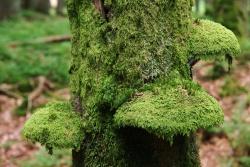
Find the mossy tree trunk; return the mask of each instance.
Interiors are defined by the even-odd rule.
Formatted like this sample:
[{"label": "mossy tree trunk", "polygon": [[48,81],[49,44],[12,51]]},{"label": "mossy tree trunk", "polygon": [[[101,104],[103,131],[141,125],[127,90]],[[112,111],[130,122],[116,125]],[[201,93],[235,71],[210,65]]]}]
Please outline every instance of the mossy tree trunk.
[{"label": "mossy tree trunk", "polygon": [[172,145],[169,141],[150,133],[143,129],[130,127],[119,129],[113,125],[113,120],[114,114],[119,107],[131,97],[146,83],[153,82],[154,78],[167,75],[174,69],[178,70],[184,78],[191,80],[188,65],[187,41],[189,26],[191,22],[191,9],[193,0],[158,0],[160,1],[138,0],[131,1],[123,0],[87,0],[68,0],[67,5],[71,28],[73,34],[72,45],[72,60],[71,67],[69,71],[71,75],[71,89],[74,96],[79,96],[79,100],[74,100],[74,104],[76,103],[85,108],[84,117],[88,122],[86,126],[87,132],[83,143],[84,147],[80,150],[73,150],[73,167],[94,167],[98,166],[109,167],[163,167],[167,166],[172,167],[199,167],[200,165],[197,148],[195,141],[195,136],[180,135],[173,138]]},{"label": "mossy tree trunk", "polygon": [[212,6],[209,11],[208,9],[208,14],[214,18],[214,20],[222,24],[233,31],[235,34],[241,37],[248,36],[248,16],[248,5],[249,1],[247,0],[214,0],[211,2]]},{"label": "mossy tree trunk", "polygon": [[0,3],[0,20],[7,18],[10,16],[11,16],[15,14],[20,11],[20,0],[1,0]]}]

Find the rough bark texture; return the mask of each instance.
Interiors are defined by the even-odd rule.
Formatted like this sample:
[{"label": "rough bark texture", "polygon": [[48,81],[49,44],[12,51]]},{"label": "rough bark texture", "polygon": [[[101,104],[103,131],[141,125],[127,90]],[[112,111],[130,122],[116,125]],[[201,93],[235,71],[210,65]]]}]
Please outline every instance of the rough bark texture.
[{"label": "rough bark texture", "polygon": [[[85,148],[84,147],[84,138],[83,141],[80,147],[80,149],[73,149],[72,152],[72,166],[75,167],[83,167],[85,166],[84,159]],[[84,117],[84,108],[82,104],[81,99],[79,95],[75,96],[74,97],[72,100],[72,105],[74,109],[74,112],[76,112],[82,117]]]},{"label": "rough bark texture", "polygon": [[10,16],[14,15],[15,14],[19,11],[20,11],[20,7],[21,3],[20,5],[21,1],[19,0],[1,0],[0,3],[0,20],[7,18]]},{"label": "rough bark texture", "polygon": [[123,145],[127,155],[128,166],[141,167],[191,167],[195,167],[200,166],[199,157],[195,141],[195,136],[191,135],[190,137],[184,136],[176,136],[173,143],[171,144],[162,139],[157,137],[154,135],[148,133],[141,129],[131,128],[130,127],[121,130],[121,137]]},{"label": "rough bark texture", "polygon": [[72,167],[83,167],[85,166],[84,159],[84,155],[85,149],[81,147],[80,150],[72,150]]}]

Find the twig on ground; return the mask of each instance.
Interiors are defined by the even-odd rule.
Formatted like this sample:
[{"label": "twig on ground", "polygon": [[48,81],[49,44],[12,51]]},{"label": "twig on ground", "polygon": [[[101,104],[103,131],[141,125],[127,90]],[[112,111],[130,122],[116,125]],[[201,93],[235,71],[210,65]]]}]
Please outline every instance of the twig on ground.
[{"label": "twig on ground", "polygon": [[38,85],[36,89],[33,90],[28,96],[28,100],[27,111],[29,112],[27,112],[28,114],[31,110],[33,105],[33,101],[38,98],[41,94],[49,88],[50,89],[54,87],[54,85],[45,78],[47,77],[41,76],[37,78]]},{"label": "twig on ground", "polygon": [[38,44],[49,43],[53,43],[66,42],[71,40],[71,35],[53,35],[55,36],[51,36],[39,38],[31,41],[22,41],[14,42],[9,45],[12,48],[14,48],[18,46],[22,46],[29,45]]},{"label": "twig on ground", "polygon": [[13,86],[11,85],[1,84],[0,87],[0,94],[5,95],[12,98],[19,99],[21,98],[21,96],[11,91],[12,88],[13,90]]}]

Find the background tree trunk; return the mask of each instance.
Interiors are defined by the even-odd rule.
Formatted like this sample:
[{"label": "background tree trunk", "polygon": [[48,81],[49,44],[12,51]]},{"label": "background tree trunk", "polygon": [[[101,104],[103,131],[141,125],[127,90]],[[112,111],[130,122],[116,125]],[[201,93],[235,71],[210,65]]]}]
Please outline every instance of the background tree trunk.
[{"label": "background tree trunk", "polygon": [[4,19],[15,14],[20,11],[20,8],[21,4],[20,0],[1,0],[0,3],[0,20]]},{"label": "background tree trunk", "polygon": [[28,9],[40,12],[46,14],[48,14],[51,6],[50,4],[50,0],[22,0],[22,8],[24,9]]},{"label": "background tree trunk", "polygon": [[212,8],[208,11],[208,15],[210,15],[215,21],[219,22],[225,26],[230,29],[239,36],[247,36],[248,34],[248,5],[249,1],[247,0],[213,0],[212,3]]},{"label": "background tree trunk", "polygon": [[57,9],[56,7],[57,14],[62,15],[64,15],[64,9],[65,5],[64,0],[58,0]]}]

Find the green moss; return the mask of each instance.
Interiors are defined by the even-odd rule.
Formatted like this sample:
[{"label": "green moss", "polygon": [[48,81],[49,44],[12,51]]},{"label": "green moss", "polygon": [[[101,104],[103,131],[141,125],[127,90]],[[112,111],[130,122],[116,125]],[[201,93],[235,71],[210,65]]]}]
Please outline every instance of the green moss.
[{"label": "green moss", "polygon": [[246,157],[248,156],[245,157],[241,157],[239,158],[239,162],[242,167],[250,167],[250,157]]},{"label": "green moss", "polygon": [[80,94],[87,107],[91,112],[105,110],[108,108],[112,111],[116,109],[128,99],[129,99],[136,90],[142,87],[145,83],[152,82],[158,77],[168,75],[171,70],[175,69],[179,69],[184,78],[189,78],[189,72],[187,63],[187,36],[186,31],[189,27],[191,15],[191,1],[184,1],[180,0],[174,1],[170,0],[150,1],[143,1],[139,0],[129,1],[125,0],[109,1],[104,1],[108,9],[112,10],[112,15],[107,22],[96,10],[91,0],[85,1],[81,0],[77,1],[68,0],[68,7],[73,35],[72,59],[71,70],[71,88],[73,93]]},{"label": "green moss", "polygon": [[50,150],[53,148],[79,148],[82,141],[83,141],[84,135],[83,131],[84,123],[81,119],[79,115],[72,111],[71,105],[69,103],[61,102],[56,102],[49,104],[42,108],[37,110],[25,124],[23,131],[23,136],[29,140],[33,142],[38,142],[46,146],[46,148]]},{"label": "green moss", "polygon": [[227,55],[229,55],[233,57],[238,55],[240,52],[240,46],[238,41],[235,35],[231,31],[227,29],[223,26],[217,23],[207,20],[196,20],[192,25],[192,30],[190,36],[190,54],[197,59],[201,59],[205,60],[210,59],[219,59],[223,58]]},{"label": "green moss", "polygon": [[148,91],[142,92],[141,96],[133,98],[131,101],[126,103],[119,108],[114,117],[116,125],[120,127],[130,126],[145,129],[149,132],[161,137],[172,140],[173,136],[175,136],[179,134],[184,135],[188,135],[193,132],[200,128],[206,128],[221,124],[223,121],[223,113],[220,107],[214,98],[210,96],[202,89],[197,85],[191,81],[187,80],[181,80],[176,77],[170,81],[167,81],[160,84],[155,84],[152,91]]},{"label": "green moss", "polygon": [[61,167],[63,166],[68,167],[72,166],[71,163],[71,150],[67,149],[53,150],[53,155],[49,155],[45,149],[43,148],[35,152],[27,159],[16,161],[14,162],[20,167]]}]

